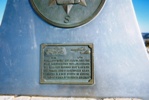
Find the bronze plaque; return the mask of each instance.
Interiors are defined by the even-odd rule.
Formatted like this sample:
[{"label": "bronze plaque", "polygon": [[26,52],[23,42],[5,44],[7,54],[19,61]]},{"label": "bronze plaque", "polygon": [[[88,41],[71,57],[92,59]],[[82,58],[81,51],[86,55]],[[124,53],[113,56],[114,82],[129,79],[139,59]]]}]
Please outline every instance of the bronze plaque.
[{"label": "bronze plaque", "polygon": [[93,44],[42,44],[41,47],[41,68],[40,83],[43,84],[71,84],[86,85],[90,85],[94,83],[94,75],[93,56]]},{"label": "bronze plaque", "polygon": [[88,22],[94,18],[100,11],[105,3],[106,0],[30,0],[32,6],[38,15],[47,22],[53,25],[60,27],[70,28],[71,27],[76,27],[84,24]]}]

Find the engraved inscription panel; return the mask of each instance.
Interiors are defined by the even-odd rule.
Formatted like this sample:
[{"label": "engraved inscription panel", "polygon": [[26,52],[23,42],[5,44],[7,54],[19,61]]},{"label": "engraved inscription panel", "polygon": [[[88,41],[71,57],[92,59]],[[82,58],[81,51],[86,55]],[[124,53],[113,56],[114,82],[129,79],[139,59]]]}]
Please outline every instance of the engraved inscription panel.
[{"label": "engraved inscription panel", "polygon": [[93,46],[92,44],[72,45],[58,45],[42,44],[41,47],[41,68],[40,83],[62,84],[87,84],[93,84],[94,73],[93,68]]}]

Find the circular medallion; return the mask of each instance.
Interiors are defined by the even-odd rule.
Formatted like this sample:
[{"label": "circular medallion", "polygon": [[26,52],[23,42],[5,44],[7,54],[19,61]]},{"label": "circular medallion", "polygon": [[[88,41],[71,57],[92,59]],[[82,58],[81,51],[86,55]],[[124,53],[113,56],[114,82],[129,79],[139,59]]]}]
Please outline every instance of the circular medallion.
[{"label": "circular medallion", "polygon": [[68,28],[75,27],[82,25],[88,22],[96,16],[99,12],[103,6],[105,2],[105,0],[30,0],[33,7],[40,17],[42,18],[49,23],[55,26],[60,27]]}]

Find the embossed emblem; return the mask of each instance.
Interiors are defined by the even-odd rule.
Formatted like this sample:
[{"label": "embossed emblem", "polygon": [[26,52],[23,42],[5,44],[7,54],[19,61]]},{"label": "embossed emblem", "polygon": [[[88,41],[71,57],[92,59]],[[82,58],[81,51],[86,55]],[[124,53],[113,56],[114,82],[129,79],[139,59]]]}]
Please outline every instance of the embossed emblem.
[{"label": "embossed emblem", "polygon": [[51,24],[60,27],[64,27],[66,28],[79,26],[84,24],[88,22],[96,16],[101,9],[105,2],[105,0],[30,0],[33,7],[38,14],[39,15],[46,21]]},{"label": "embossed emblem", "polygon": [[66,13],[67,13],[68,15],[71,10],[74,4],[79,4],[84,6],[88,6],[87,5],[85,0],[50,0],[50,1],[49,5],[52,6],[56,4],[58,5],[62,5]]}]

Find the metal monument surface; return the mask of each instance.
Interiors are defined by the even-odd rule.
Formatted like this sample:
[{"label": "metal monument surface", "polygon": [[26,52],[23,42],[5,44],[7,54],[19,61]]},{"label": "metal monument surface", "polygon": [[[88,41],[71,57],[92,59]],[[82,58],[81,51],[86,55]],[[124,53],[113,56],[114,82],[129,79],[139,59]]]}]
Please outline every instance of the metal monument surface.
[{"label": "metal monument surface", "polygon": [[42,44],[41,47],[41,68],[40,83],[53,84],[80,84],[85,85],[92,84],[94,83],[94,79],[93,56],[93,45],[91,44],[62,44],[53,45],[51,44]]},{"label": "metal monument surface", "polygon": [[[79,27],[71,28],[62,28],[56,27],[48,23],[43,20],[37,15],[32,7],[30,0],[8,0],[2,23],[0,27],[0,95],[6,94],[21,95],[57,96],[78,97],[123,97],[129,98],[134,97],[142,98],[144,100],[149,100],[149,64],[148,55],[137,23],[132,4],[132,0],[107,0],[101,12],[90,22]],[[46,61],[46,57],[54,56],[52,59],[55,59],[61,61],[60,58],[62,58],[67,61],[66,57],[70,59],[69,53],[71,56],[74,54],[73,59],[77,56],[81,56],[88,59],[92,55],[86,54],[74,53],[75,47],[76,49],[80,43],[83,48],[93,51],[86,46],[88,45],[83,46],[82,44],[89,44],[93,44],[94,48],[93,60],[90,59],[94,65],[93,67],[94,76],[93,80],[95,84],[89,85],[85,85],[89,82],[83,80],[84,84],[76,83],[78,84],[46,84],[45,82],[51,82],[48,76],[43,76],[44,83],[42,85],[40,81],[41,77],[41,68],[45,68],[43,75],[47,74],[51,74],[51,72],[46,72],[48,68],[52,69],[54,71],[52,67],[46,67],[48,65],[49,66],[50,58]],[[49,6],[50,0],[42,0],[43,2],[47,2],[49,9],[53,8],[54,9],[60,8],[60,11],[67,15],[71,15],[73,13],[77,6],[83,9],[89,6],[91,2],[97,0],[76,0],[72,1],[64,0],[57,0],[56,4],[50,5]],[[73,5],[68,14],[64,11],[63,3],[68,4],[72,3]],[[71,46],[73,46],[73,51],[66,50]],[[81,2],[86,3],[87,6],[80,5]],[[55,83],[58,81],[56,78],[52,78],[52,82],[55,80]],[[42,49],[42,44],[46,44],[45,49]],[[54,46],[59,43],[61,46]],[[45,51],[45,54],[41,54],[42,51]],[[66,44],[71,44],[67,48]],[[45,66],[41,63],[41,62],[45,62]],[[90,72],[85,74],[90,74],[91,70],[87,70]],[[58,52],[54,53],[56,48]],[[74,83],[71,77],[70,81]],[[75,81],[79,82],[79,78]],[[87,53],[91,53],[88,50]],[[60,67],[57,64],[56,67]],[[67,79],[65,78],[64,83]],[[78,44],[74,46],[73,44]]]},{"label": "metal monument surface", "polygon": [[105,2],[105,0],[30,0],[33,7],[38,14],[39,15],[45,20],[49,23],[59,27],[74,27],[82,25],[86,23],[95,17],[101,9]]}]

